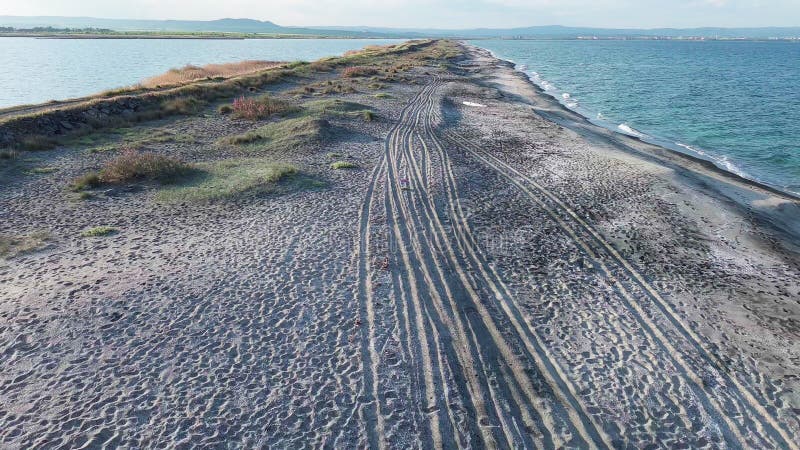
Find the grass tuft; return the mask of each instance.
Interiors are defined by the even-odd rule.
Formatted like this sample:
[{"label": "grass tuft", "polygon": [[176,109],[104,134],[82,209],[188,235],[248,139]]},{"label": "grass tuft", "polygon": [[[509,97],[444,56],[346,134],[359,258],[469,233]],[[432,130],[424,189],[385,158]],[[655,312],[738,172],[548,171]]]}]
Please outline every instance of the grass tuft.
[{"label": "grass tuft", "polygon": [[96,172],[91,172],[75,179],[70,185],[70,189],[75,192],[85,191],[85,190],[99,187],[102,183],[100,177],[100,175]]},{"label": "grass tuft", "polygon": [[117,233],[118,229],[114,227],[108,226],[97,226],[83,231],[81,234],[82,237],[102,237],[111,235]]},{"label": "grass tuft", "polygon": [[99,175],[101,183],[123,183],[137,181],[156,181],[166,184],[174,183],[180,178],[192,172],[191,166],[169,157],[153,153],[143,152],[127,149],[120,155],[106,164]]},{"label": "grass tuft", "polygon": [[169,157],[148,152],[141,152],[127,148],[117,157],[108,162],[99,172],[90,172],[74,180],[70,185],[71,191],[78,192],[99,187],[104,184],[119,184],[140,181],[156,181],[163,184],[172,184],[193,173],[195,169],[189,165]]},{"label": "grass tuft", "polygon": [[358,168],[358,165],[354,163],[347,161],[339,161],[331,164],[330,168],[336,170],[349,169],[353,169]]},{"label": "grass tuft", "polygon": [[49,174],[58,171],[58,168],[54,167],[37,167],[28,171],[28,173],[33,174]]}]

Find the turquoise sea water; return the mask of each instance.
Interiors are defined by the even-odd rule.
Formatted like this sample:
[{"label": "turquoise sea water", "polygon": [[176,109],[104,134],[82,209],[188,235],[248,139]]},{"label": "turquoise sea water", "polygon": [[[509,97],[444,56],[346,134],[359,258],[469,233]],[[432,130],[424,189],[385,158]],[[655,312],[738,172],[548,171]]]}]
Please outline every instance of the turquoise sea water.
[{"label": "turquoise sea water", "polygon": [[170,39],[134,40],[0,38],[0,108],[24,104],[32,104],[84,96],[110,89],[132,85],[144,79],[187,64],[203,65],[252,59],[278,61],[314,60],[328,56],[333,56],[369,45],[381,45],[403,41],[384,40],[298,39],[232,40],[192,40]]},{"label": "turquoise sea water", "polygon": [[541,87],[566,105],[601,125],[710,160],[722,168],[792,193],[800,193],[800,44],[783,42],[593,41],[497,41],[472,41],[476,45],[488,49],[501,58],[513,61]]}]

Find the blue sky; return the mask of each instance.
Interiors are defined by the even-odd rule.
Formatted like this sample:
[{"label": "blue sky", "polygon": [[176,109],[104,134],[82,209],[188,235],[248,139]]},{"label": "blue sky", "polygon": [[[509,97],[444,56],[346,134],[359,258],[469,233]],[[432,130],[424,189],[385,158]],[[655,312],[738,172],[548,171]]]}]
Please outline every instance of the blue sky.
[{"label": "blue sky", "polygon": [[436,0],[161,0],[0,0],[0,15],[55,15],[150,19],[212,19],[226,17],[246,17],[272,21],[284,25],[368,25],[377,26],[455,28],[474,27],[505,27],[560,24],[564,25],[606,27],[678,27],[723,26],[727,27],[800,26],[800,0],[474,0],[458,1]]}]

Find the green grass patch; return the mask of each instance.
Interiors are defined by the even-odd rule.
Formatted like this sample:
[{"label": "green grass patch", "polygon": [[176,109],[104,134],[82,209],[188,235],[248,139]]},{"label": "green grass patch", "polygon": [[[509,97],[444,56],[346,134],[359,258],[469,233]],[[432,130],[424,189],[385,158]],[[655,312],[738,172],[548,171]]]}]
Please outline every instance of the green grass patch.
[{"label": "green grass patch", "polygon": [[259,158],[241,158],[197,165],[199,173],[180,185],[162,189],[157,196],[158,201],[171,202],[198,202],[228,199],[243,195],[257,195],[271,193],[276,191],[277,183],[298,173],[298,169],[293,165],[275,162]]},{"label": "green grass patch", "polygon": [[97,226],[83,231],[81,234],[82,237],[102,237],[111,235],[117,233],[118,229],[114,227],[108,226]]},{"label": "green grass patch", "polygon": [[58,171],[58,168],[54,167],[37,167],[27,171],[27,173],[32,174],[49,174]]},{"label": "green grass patch", "polygon": [[346,169],[354,169],[359,167],[358,165],[352,162],[346,161],[338,161],[331,164],[331,169],[339,170]]},{"label": "green grass patch", "polygon": [[306,115],[315,116],[342,116],[357,117],[364,114],[365,111],[371,111],[370,107],[354,102],[345,101],[337,99],[326,99],[308,102],[303,105],[303,111]]},{"label": "green grass patch", "polygon": [[380,99],[388,99],[393,98],[393,96],[387,93],[377,93],[379,94],[375,94],[374,97]]},{"label": "green grass patch", "polygon": [[72,181],[70,185],[70,189],[75,192],[79,192],[99,187],[102,184],[99,173],[95,172],[90,172],[79,177]]},{"label": "green grass patch", "polygon": [[50,137],[38,135],[30,135],[21,139],[18,145],[19,150],[32,151],[41,151],[54,149],[59,145],[58,141]]},{"label": "green grass patch", "polygon": [[6,235],[0,235],[0,257],[5,258],[10,258],[19,255],[36,251],[44,247],[51,237],[47,232],[36,232],[30,234],[18,236]]},{"label": "green grass patch", "polygon": [[293,150],[312,145],[325,139],[331,126],[327,121],[313,117],[306,116],[270,123],[257,129],[243,134],[231,136],[223,139],[220,143],[237,146],[242,146],[251,151],[262,151]]}]

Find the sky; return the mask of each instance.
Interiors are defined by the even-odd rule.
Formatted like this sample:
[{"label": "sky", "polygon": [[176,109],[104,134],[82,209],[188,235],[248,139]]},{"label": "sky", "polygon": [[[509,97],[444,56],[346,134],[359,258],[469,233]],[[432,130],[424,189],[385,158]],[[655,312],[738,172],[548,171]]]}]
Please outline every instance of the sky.
[{"label": "sky", "polygon": [[230,17],[269,20],[281,25],[308,26],[318,25],[341,26],[370,26],[428,28],[512,27],[542,25],[587,26],[609,28],[642,28],[671,27],[682,28],[706,26],[737,27],[800,26],[800,0],[463,0],[228,0],[0,0],[0,15],[47,15],[134,19],[166,19],[207,20]]}]

